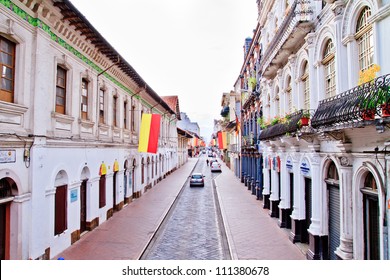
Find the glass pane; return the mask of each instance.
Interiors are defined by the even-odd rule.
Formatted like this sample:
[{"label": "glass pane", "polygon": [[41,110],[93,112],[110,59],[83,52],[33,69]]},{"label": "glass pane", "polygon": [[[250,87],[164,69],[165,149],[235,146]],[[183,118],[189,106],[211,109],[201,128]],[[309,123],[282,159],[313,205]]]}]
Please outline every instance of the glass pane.
[{"label": "glass pane", "polygon": [[62,97],[66,96],[65,95],[65,90],[62,88],[57,87],[56,91],[56,95]]},{"label": "glass pane", "polygon": [[8,80],[3,78],[2,80],[1,78],[1,89],[9,91],[12,91],[12,81]]},{"label": "glass pane", "polygon": [[13,57],[11,55],[4,53],[0,53],[0,63],[5,64],[11,66],[13,66]]},{"label": "glass pane", "polygon": [[11,68],[4,66],[3,65],[2,72],[2,77],[5,77],[12,80],[13,76],[13,72]]},{"label": "glass pane", "polygon": [[64,98],[59,96],[57,96],[56,99],[56,105],[60,105],[64,106],[65,105]]},{"label": "glass pane", "polygon": [[2,38],[0,47],[1,51],[9,53],[13,53],[14,48],[14,44]]}]

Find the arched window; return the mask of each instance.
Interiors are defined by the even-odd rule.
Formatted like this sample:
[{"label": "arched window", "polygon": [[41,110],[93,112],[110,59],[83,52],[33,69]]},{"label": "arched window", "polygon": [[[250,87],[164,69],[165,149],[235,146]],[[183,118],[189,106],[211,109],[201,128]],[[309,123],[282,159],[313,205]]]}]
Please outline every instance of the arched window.
[{"label": "arched window", "polygon": [[306,60],[303,65],[301,78],[303,89],[303,109],[309,110],[310,108],[310,95],[309,76],[308,63]]},{"label": "arched window", "polygon": [[358,45],[359,70],[363,71],[372,66],[373,62],[373,36],[372,25],[368,23],[368,19],[371,15],[371,10],[369,7],[365,7],[361,12],[358,18],[355,37]]},{"label": "arched window", "polygon": [[336,84],[335,61],[335,57],[334,46],[333,41],[329,39],[325,45],[323,56],[322,64],[324,65],[325,79],[325,92],[326,96],[324,97],[328,98],[336,95]]}]

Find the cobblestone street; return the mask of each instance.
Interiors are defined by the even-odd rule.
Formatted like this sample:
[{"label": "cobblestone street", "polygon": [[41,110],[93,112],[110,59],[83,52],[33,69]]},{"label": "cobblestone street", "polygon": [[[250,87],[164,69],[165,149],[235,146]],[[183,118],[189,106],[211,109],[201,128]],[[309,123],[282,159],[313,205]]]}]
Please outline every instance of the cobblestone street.
[{"label": "cobblestone street", "polygon": [[181,194],[171,212],[167,217],[157,234],[144,254],[143,259],[162,260],[182,259],[190,260],[194,259],[201,260],[217,260],[230,258],[227,248],[224,231],[219,213],[218,203],[216,203],[215,191],[213,185],[213,178],[221,173],[211,173],[209,168],[206,164],[204,155],[199,161],[193,172],[202,172],[205,176],[205,187],[189,187],[189,180],[184,187]]}]

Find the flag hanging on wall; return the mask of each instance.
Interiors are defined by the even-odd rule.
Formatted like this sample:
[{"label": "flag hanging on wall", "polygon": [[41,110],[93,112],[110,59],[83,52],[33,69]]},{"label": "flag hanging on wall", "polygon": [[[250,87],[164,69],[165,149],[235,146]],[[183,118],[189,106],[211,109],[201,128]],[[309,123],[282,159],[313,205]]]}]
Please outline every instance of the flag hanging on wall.
[{"label": "flag hanging on wall", "polygon": [[138,151],[141,152],[153,153],[157,153],[159,133],[160,131],[160,127],[161,115],[157,114],[143,114],[142,116],[140,132],[139,143]]},{"label": "flag hanging on wall", "polygon": [[218,145],[220,150],[228,148],[226,147],[226,143],[227,145],[226,139],[227,141],[226,136],[226,132],[220,132],[222,131],[218,132]]}]

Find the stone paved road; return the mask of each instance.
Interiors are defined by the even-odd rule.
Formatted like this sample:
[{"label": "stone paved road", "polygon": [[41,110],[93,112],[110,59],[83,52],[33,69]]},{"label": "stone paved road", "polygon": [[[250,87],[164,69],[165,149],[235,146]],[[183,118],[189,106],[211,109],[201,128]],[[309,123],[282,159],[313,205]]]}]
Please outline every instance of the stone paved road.
[{"label": "stone paved road", "polygon": [[219,213],[218,202],[216,202],[215,191],[212,178],[219,175],[219,173],[211,173],[209,168],[206,164],[206,156],[203,154],[193,172],[202,172],[205,176],[205,187],[189,187],[189,180],[185,185],[180,196],[158,232],[141,259],[158,260],[217,260],[230,258],[227,247],[226,238]]}]

